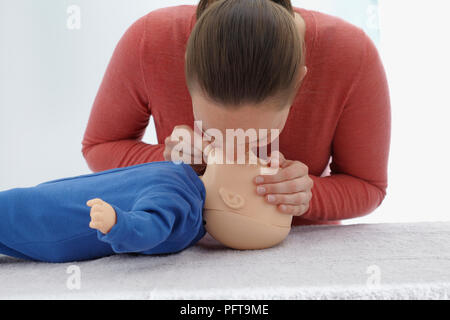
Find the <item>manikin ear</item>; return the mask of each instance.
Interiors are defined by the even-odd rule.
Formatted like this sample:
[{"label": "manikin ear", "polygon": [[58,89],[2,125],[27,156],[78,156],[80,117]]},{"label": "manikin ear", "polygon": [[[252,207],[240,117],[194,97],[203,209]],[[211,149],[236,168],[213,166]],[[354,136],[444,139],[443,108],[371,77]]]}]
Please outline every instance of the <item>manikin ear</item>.
[{"label": "manikin ear", "polygon": [[232,209],[238,209],[243,207],[245,203],[245,199],[240,195],[236,193],[222,187],[219,189],[219,193],[222,199],[226,205]]}]

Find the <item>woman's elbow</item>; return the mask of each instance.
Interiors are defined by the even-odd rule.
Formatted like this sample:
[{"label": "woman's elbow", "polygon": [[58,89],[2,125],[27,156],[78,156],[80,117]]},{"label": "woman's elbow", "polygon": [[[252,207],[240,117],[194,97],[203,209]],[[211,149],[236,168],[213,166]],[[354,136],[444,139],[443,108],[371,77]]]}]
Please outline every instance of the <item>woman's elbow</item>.
[{"label": "woman's elbow", "polygon": [[100,144],[87,144],[83,142],[81,151],[84,158],[87,164],[89,169],[93,172],[97,172],[105,170],[105,164],[103,160],[102,162],[101,155],[98,151],[99,145]]}]

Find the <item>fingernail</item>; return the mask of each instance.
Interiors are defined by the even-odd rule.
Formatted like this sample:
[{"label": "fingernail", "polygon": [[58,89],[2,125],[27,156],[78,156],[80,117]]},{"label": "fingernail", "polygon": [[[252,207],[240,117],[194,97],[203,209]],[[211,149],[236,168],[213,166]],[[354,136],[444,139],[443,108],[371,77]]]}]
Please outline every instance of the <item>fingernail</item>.
[{"label": "fingernail", "polygon": [[260,194],[265,194],[266,190],[264,187],[260,186],[258,186],[257,189],[257,193]]},{"label": "fingernail", "polygon": [[286,206],[285,205],[281,205],[280,208],[282,211],[286,211]]},{"label": "fingernail", "polygon": [[273,195],[268,195],[267,200],[270,202],[274,202],[275,200],[275,196]]},{"label": "fingernail", "polygon": [[262,183],[264,181],[263,177],[259,176],[257,176],[255,180],[256,183]]}]

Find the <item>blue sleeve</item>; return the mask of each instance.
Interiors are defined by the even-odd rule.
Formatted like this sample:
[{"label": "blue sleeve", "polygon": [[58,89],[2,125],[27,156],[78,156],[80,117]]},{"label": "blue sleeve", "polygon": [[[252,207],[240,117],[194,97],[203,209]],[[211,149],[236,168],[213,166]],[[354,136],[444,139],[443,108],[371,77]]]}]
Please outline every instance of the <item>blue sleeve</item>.
[{"label": "blue sleeve", "polygon": [[184,221],[191,213],[191,205],[178,192],[153,192],[139,199],[134,205],[131,211],[125,211],[112,204],[111,205],[116,212],[116,223],[106,235],[97,230],[98,239],[110,244],[116,253],[135,252],[147,251],[162,243],[174,232],[175,225],[180,225],[179,221]]}]

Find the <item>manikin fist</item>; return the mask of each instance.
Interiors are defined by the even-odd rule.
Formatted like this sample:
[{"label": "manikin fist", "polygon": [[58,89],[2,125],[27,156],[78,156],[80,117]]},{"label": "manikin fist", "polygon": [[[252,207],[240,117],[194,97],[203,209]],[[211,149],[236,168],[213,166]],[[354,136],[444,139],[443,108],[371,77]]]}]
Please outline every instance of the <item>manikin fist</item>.
[{"label": "manikin fist", "polygon": [[90,228],[96,229],[100,231],[104,234],[107,234],[116,223],[116,214],[114,209],[111,205],[104,201],[98,198],[94,198],[86,202],[87,206],[91,207],[90,213],[91,221],[89,225]]}]

